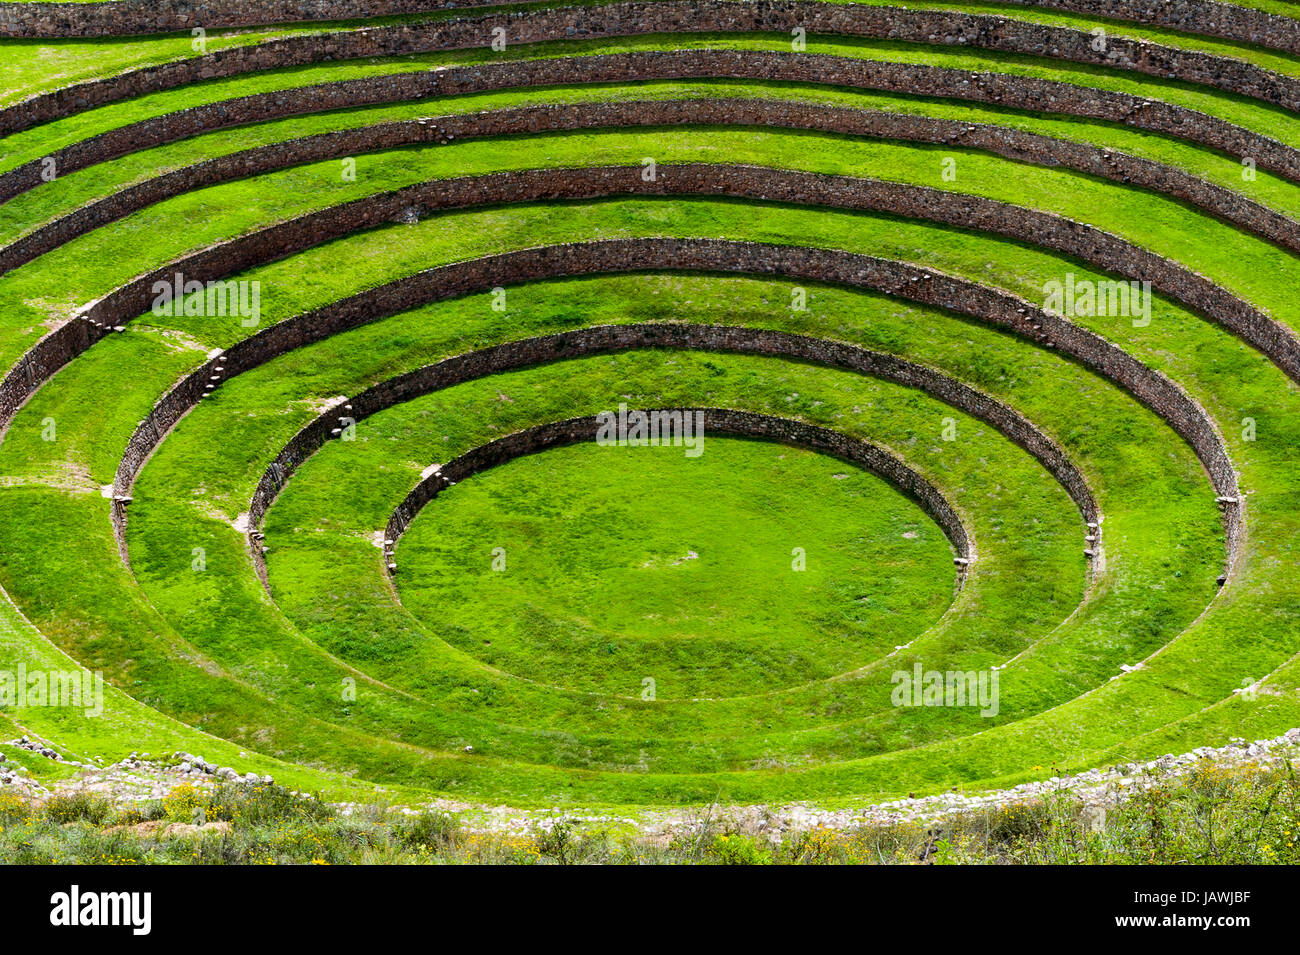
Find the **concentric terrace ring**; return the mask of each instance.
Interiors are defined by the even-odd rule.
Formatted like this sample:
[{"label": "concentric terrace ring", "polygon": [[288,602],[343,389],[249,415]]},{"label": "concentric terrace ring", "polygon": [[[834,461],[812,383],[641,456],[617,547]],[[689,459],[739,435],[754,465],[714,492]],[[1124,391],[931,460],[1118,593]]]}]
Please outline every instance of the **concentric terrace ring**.
[{"label": "concentric terrace ring", "polygon": [[[468,4],[451,4],[441,0],[276,0],[209,0],[197,3],[164,3],[123,0],[113,3],[75,3],[65,2],[0,3],[0,36],[27,37],[66,37],[117,36],[187,30],[197,27],[215,29],[276,23],[291,23],[391,16],[496,6],[509,0],[473,0]],[[1130,21],[1243,42],[1292,53],[1300,53],[1300,30],[1293,19],[1213,0],[1192,0],[1172,6],[1159,0],[1007,0],[1012,3]]]},{"label": "concentric terrace ring", "polygon": [[154,66],[37,95],[0,111],[0,135],[8,135],[45,122],[150,91],[170,89],[198,81],[236,76],[249,71],[368,57],[487,47],[497,29],[504,30],[509,43],[527,44],[581,37],[623,37],[660,34],[764,32],[788,35],[799,27],[808,33],[937,44],[1056,59],[1201,84],[1293,110],[1300,109],[1300,80],[1235,59],[1119,37],[1110,38],[1102,51],[1094,48],[1094,35],[1081,30],[1040,25],[997,16],[796,0],[647,0],[609,5],[525,11],[280,39]]},{"label": "concentric terrace ring", "polygon": [[[974,558],[974,541],[958,515],[938,488],[888,451],[832,430],[770,415],[721,408],[678,408],[674,409],[646,409],[702,415],[703,427],[711,433],[762,439],[834,456],[882,478],[915,503],[943,530],[963,567]],[[417,485],[394,511],[385,528],[385,568],[392,573],[395,546],[419,511],[450,485],[524,455],[595,439],[603,424],[597,415],[539,425],[498,439],[459,455]]]},{"label": "concentric terrace ring", "polygon": [[[1035,457],[1060,484],[1075,503],[1094,536],[1098,536],[1099,510],[1084,477],[1060,447],[1015,410],[944,374],[907,361],[854,346],[775,331],[733,326],[672,324],[599,326],[512,342],[445,360],[378,384],[351,399],[337,404],[300,431],[268,466],[248,507],[250,550],[263,583],[267,581],[258,541],[263,517],[296,468],[340,430],[340,411],[353,423],[419,395],[509,370],[594,354],[652,347],[771,355],[822,364],[919,389],[991,425]],[[116,494],[125,498],[139,466],[166,434],[145,423],[136,433],[120,468]],[[665,260],[683,251],[677,243],[641,243],[594,243],[575,251],[595,256],[634,252]],[[963,534],[950,533],[964,566],[975,557]],[[125,509],[114,508],[115,529],[126,560]],[[198,390],[181,388],[169,393],[164,402],[180,402]],[[499,257],[498,267],[518,264],[526,254]],[[937,509],[929,513],[943,522]],[[667,270],[659,261],[652,268]]]},{"label": "concentric terrace ring", "polygon": [[733,165],[686,164],[660,166],[653,181],[642,176],[640,167],[616,166],[537,170],[429,182],[365,198],[290,220],[183,258],[134,280],[81,310],[77,316],[37,342],[0,383],[0,424],[6,426],[18,408],[59,367],[150,308],[158,282],[171,282],[177,273],[196,281],[218,280],[255,264],[308,248],[339,236],[418,213],[506,202],[603,198],[628,195],[720,196],[889,213],[1007,236],[1079,258],[1103,270],[1151,283],[1152,288],[1227,328],[1268,357],[1295,380],[1300,381],[1300,342],[1294,333],[1243,300],[1192,271],[1097,228],[1059,216],[978,197],[892,182]]},{"label": "concentric terrace ring", "polygon": [[[833,282],[887,292],[906,299],[933,303],[931,282],[945,285],[938,298],[945,307],[1016,331],[1039,319],[1045,342],[1124,387],[1162,416],[1201,458],[1219,495],[1238,497],[1234,470],[1212,422],[1175,384],[1093,334],[1047,314],[1024,320],[1014,298],[982,287],[897,263],[848,253],[708,240],[642,239],[599,242],[527,250],[428,271],[269,328],[203,365],[172,390],[135,432],[117,472],[114,520],[125,558],[123,505],[140,467],[169,430],[214,385],[296,347],[416,305],[518,281],[598,273],[675,270],[726,271]],[[446,360],[372,388],[348,402],[347,417],[359,420],[400,400],[485,373],[594,351],[653,346],[761,352],[829,364],[916,386],[991,424],[1034,455],[1063,484],[1087,523],[1096,523],[1096,504],[1077,470],[1051,441],[1005,406],[928,369],[852,346],[781,333],[738,328],[668,324],[643,326],[605,326],[517,342]],[[269,467],[248,510],[254,530],[294,469],[337,431],[339,412],[335,409],[323,413],[296,436]],[[1223,508],[1230,566],[1240,534],[1241,507]]]},{"label": "concentric terrace ring", "polygon": [[695,125],[791,129],[952,146],[985,151],[1014,161],[1066,168],[1118,182],[1144,187],[1194,206],[1226,222],[1255,233],[1292,252],[1300,253],[1300,223],[1234,192],[1165,165],[1118,152],[997,126],[792,102],[724,98],[535,106],[390,123],[322,134],[250,149],[182,168],[100,199],[33,231],[0,250],[0,274],[19,267],[81,235],[164,200],[192,190],[302,164],[413,145],[449,142],[491,136],[551,133],[576,130]]},{"label": "concentric terrace ring", "polygon": [[[1089,89],[1062,82],[993,73],[972,74],[950,68],[866,60],[821,54],[703,49],[608,54],[475,65],[325,83],[239,97],[190,108],[118,127],[51,153],[54,168],[63,175],[145,149],[232,126],[334,110],[504,89],[674,79],[788,82],[946,98],[1118,123],[1180,139],[1255,162],[1258,166],[1300,183],[1300,150],[1197,110],[1117,92]],[[47,182],[48,166],[42,158],[0,174],[0,202]]]}]

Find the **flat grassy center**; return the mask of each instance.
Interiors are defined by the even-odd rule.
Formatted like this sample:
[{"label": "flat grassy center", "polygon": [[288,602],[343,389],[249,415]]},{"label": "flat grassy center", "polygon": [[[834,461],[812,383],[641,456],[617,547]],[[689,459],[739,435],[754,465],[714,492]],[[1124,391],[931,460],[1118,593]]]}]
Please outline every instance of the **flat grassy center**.
[{"label": "flat grassy center", "polygon": [[922,632],[941,616],[953,596],[953,570],[948,540],[918,507],[882,480],[834,458],[766,442],[708,436],[698,458],[671,447],[601,447],[589,442],[522,457],[444,490],[417,518],[398,547],[399,589],[404,604],[444,639],[487,664],[529,679],[582,691],[664,700],[761,693],[842,673],[871,662]]}]

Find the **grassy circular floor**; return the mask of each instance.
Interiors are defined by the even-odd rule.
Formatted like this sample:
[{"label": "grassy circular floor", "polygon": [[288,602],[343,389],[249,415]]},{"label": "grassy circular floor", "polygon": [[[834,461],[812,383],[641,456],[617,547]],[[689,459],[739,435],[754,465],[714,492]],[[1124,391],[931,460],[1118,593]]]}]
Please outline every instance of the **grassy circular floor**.
[{"label": "grassy circular floor", "polygon": [[875,476],[827,456],[779,444],[705,435],[697,457],[675,447],[611,447],[583,444],[520,458],[449,488],[424,509],[400,544],[398,586],[403,600],[436,634],[495,668],[579,691],[668,698],[715,697],[760,693],[853,670],[906,642],[935,622],[953,597],[953,568],[948,540],[917,506]]}]

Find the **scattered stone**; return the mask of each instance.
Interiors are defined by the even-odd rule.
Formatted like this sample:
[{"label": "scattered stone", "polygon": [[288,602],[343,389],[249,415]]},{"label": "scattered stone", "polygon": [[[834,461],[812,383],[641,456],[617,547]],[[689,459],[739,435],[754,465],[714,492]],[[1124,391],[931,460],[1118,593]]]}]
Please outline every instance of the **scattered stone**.
[{"label": "scattered stone", "polygon": [[[392,811],[410,816],[426,811],[458,815],[465,829],[475,833],[522,834],[553,826],[560,818],[579,823],[634,825],[651,842],[698,834],[721,825],[779,840],[783,832],[820,827],[849,831],[864,827],[910,823],[930,824],[953,815],[985,811],[1007,805],[1028,803],[1066,792],[1078,798],[1086,811],[1095,813],[1153,785],[1163,784],[1193,771],[1206,759],[1225,765],[1277,766],[1284,760],[1300,761],[1300,727],[1273,739],[1248,741],[1236,736],[1221,747],[1201,747],[1180,755],[1169,753],[1141,762],[1117,764],[1067,775],[1056,771],[1045,779],[1003,790],[976,792],[951,791],[918,798],[913,792],[903,799],[826,810],[805,804],[712,807],[642,811],[633,819],[604,810],[558,815],[551,811],[477,805],[444,798],[421,805],[396,807]],[[92,791],[123,802],[163,799],[180,781],[207,787],[224,780],[249,785],[273,785],[273,777],[215,766],[192,754],[178,753],[152,764],[133,754],[120,762],[100,769],[84,763],[85,771],[54,786],[56,792]],[[204,826],[155,822],[111,829],[164,838],[190,838],[229,831],[229,823],[215,821]],[[0,769],[0,786],[18,788],[38,801],[49,793],[11,763]],[[355,803],[341,803],[336,806],[344,816],[363,808]],[[27,740],[26,750],[44,748]],[[475,752],[472,745],[464,746],[465,753]]]},{"label": "scattered stone", "polygon": [[231,823],[227,821],[217,821],[199,825],[195,825],[183,823],[172,823],[162,830],[161,837],[166,838],[205,836],[213,834],[228,834],[231,830]]}]

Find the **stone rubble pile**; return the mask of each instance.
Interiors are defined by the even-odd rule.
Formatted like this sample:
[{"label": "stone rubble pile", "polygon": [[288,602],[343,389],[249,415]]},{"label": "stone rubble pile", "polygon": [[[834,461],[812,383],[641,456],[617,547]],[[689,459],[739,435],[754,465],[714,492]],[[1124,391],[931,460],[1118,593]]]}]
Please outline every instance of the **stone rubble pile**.
[{"label": "stone rubble pile", "polygon": [[174,764],[182,776],[204,775],[228,782],[241,782],[250,785],[264,784],[271,785],[274,781],[270,775],[261,776],[251,772],[242,775],[236,770],[230,767],[220,767],[203,759],[203,757],[181,752],[173,755]]},{"label": "stone rubble pile", "polygon": [[[1078,798],[1085,810],[1114,806],[1130,793],[1176,779],[1208,761],[1223,765],[1276,765],[1285,760],[1300,761],[1300,727],[1272,739],[1249,741],[1238,737],[1219,748],[1203,747],[1181,755],[1167,754],[1148,761],[1121,764],[1022,784],[1008,789],[967,793],[957,791],[848,808],[826,809],[800,802],[784,806],[759,805],[645,812],[635,817],[610,813],[515,809],[501,806],[477,806],[445,798],[402,812],[413,813],[422,810],[461,815],[465,828],[473,832],[522,835],[551,829],[560,820],[581,824],[635,826],[646,838],[665,840],[689,836],[709,830],[732,829],[779,838],[783,832],[827,828],[844,831],[870,827],[931,822],[961,814],[991,810],[1015,804],[1032,803],[1053,795],[1068,794]],[[339,804],[345,816],[359,808],[356,803]]]},{"label": "stone rubble pile", "polygon": [[13,746],[37,753],[45,758],[62,761],[63,757],[50,747],[44,743],[30,739],[28,736],[24,735],[17,739],[9,741],[7,744]]},{"label": "stone rubble pile", "polygon": [[[156,759],[149,753],[132,753],[117,763],[101,765],[96,762],[79,762],[64,758],[46,744],[23,736],[7,744],[82,770],[77,776],[51,784],[57,792],[89,792],[124,801],[144,801],[163,798],[180,783],[211,785],[222,782],[250,785],[271,785],[274,781],[270,775],[242,774],[230,767],[221,767],[191,753],[180,752]],[[38,797],[49,794],[50,790],[22,772],[22,768],[8,761],[0,753],[0,787],[10,787]]]},{"label": "stone rubble pile", "polygon": [[[1034,803],[1050,796],[1069,795],[1078,799],[1084,811],[1116,805],[1131,793],[1174,780],[1193,771],[1200,764],[1273,766],[1286,761],[1300,761],[1300,727],[1274,738],[1250,741],[1237,736],[1221,747],[1201,747],[1182,755],[1166,754],[1152,760],[1124,763],[1022,784],[1008,789],[966,793],[960,791],[831,809],[808,804],[733,806],[639,812],[635,815],[606,811],[527,810],[504,806],[484,806],[443,798],[419,805],[395,807],[393,811],[410,816],[426,811],[458,815],[466,831],[499,835],[520,835],[549,831],[559,823],[634,827],[647,839],[664,841],[728,828],[779,839],[784,832],[824,828],[846,831],[869,827],[929,822],[1011,805]],[[65,765],[82,767],[86,772],[53,785],[56,792],[88,791],[125,801],[162,799],[180,782],[209,787],[223,781],[251,785],[272,785],[273,778],[218,766],[194,754],[180,752],[158,759],[135,753],[107,767],[61,759]],[[51,792],[0,754],[0,785],[40,797]],[[8,744],[43,755],[52,749],[25,736]],[[334,804],[344,816],[372,808],[364,803],[343,802]]]},{"label": "stone rubble pile", "polygon": [[44,790],[33,780],[23,774],[21,767],[8,762],[4,754],[0,752],[0,788],[8,788],[34,794]]}]

